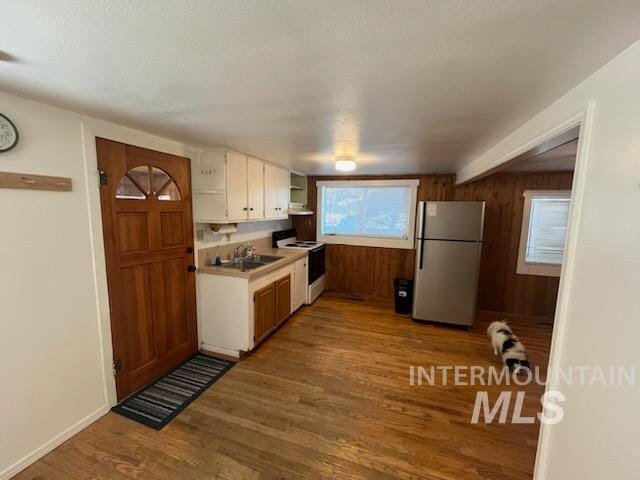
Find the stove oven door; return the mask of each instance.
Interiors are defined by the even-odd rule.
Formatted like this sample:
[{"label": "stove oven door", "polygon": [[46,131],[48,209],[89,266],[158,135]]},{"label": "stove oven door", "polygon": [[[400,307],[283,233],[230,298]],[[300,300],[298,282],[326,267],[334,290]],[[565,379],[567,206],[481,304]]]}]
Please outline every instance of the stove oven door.
[{"label": "stove oven door", "polygon": [[323,245],[309,251],[308,263],[309,267],[308,280],[308,284],[311,285],[324,275],[325,271],[325,246]]}]

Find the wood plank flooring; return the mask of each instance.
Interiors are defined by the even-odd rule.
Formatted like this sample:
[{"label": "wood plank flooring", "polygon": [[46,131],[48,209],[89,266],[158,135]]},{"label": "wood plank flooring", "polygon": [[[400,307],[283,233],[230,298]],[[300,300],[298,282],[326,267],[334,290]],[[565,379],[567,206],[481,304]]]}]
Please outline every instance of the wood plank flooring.
[{"label": "wood plank flooring", "polygon": [[[509,480],[532,479],[539,425],[469,424],[477,390],[488,390],[493,401],[502,389],[522,390],[514,387],[411,386],[409,382],[409,366],[452,365],[498,365],[484,332],[492,315],[482,314],[472,332],[446,327],[415,324],[380,303],[351,301],[327,292],[311,306],[303,308],[255,352],[242,361],[159,433],[111,412],[14,478],[21,480],[218,479],[357,479]],[[510,319],[511,325],[528,348],[533,364],[546,365],[552,327],[529,321]],[[524,414],[536,414],[543,386],[527,386]]]}]

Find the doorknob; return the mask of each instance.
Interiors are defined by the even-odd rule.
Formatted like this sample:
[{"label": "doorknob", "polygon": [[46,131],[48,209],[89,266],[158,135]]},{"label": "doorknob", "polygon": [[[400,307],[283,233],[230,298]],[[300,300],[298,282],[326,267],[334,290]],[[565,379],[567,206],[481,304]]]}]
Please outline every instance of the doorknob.
[{"label": "doorknob", "polygon": [[190,254],[191,253],[193,253],[193,247],[187,247],[186,252]]},{"label": "doorknob", "polygon": [[187,271],[190,272],[196,272],[197,270],[197,269],[194,265],[190,265],[187,267]]}]

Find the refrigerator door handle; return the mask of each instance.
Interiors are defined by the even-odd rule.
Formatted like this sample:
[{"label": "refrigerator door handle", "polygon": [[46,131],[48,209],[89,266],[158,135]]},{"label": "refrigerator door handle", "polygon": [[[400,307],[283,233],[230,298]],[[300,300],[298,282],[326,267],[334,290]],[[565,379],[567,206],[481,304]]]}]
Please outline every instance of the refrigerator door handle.
[{"label": "refrigerator door handle", "polygon": [[419,261],[418,266],[419,264],[419,270],[423,270],[424,247],[425,240],[420,238],[419,242],[420,242],[419,247]]},{"label": "refrigerator door handle", "polygon": [[425,230],[425,224],[426,202],[422,201],[418,203],[418,211],[417,220],[418,218],[417,238],[422,239],[424,238]]}]

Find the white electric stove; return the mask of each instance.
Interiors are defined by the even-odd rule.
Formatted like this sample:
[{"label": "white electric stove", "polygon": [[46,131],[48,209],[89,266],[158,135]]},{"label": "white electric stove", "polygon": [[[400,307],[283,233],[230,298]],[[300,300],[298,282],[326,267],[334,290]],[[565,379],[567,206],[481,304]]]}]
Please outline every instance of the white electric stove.
[{"label": "white electric stove", "polygon": [[297,233],[295,229],[289,229],[272,233],[273,248],[298,249],[308,251],[308,275],[307,282],[308,288],[305,303],[310,304],[326,289],[325,278],[325,244],[322,242],[296,240]]}]

